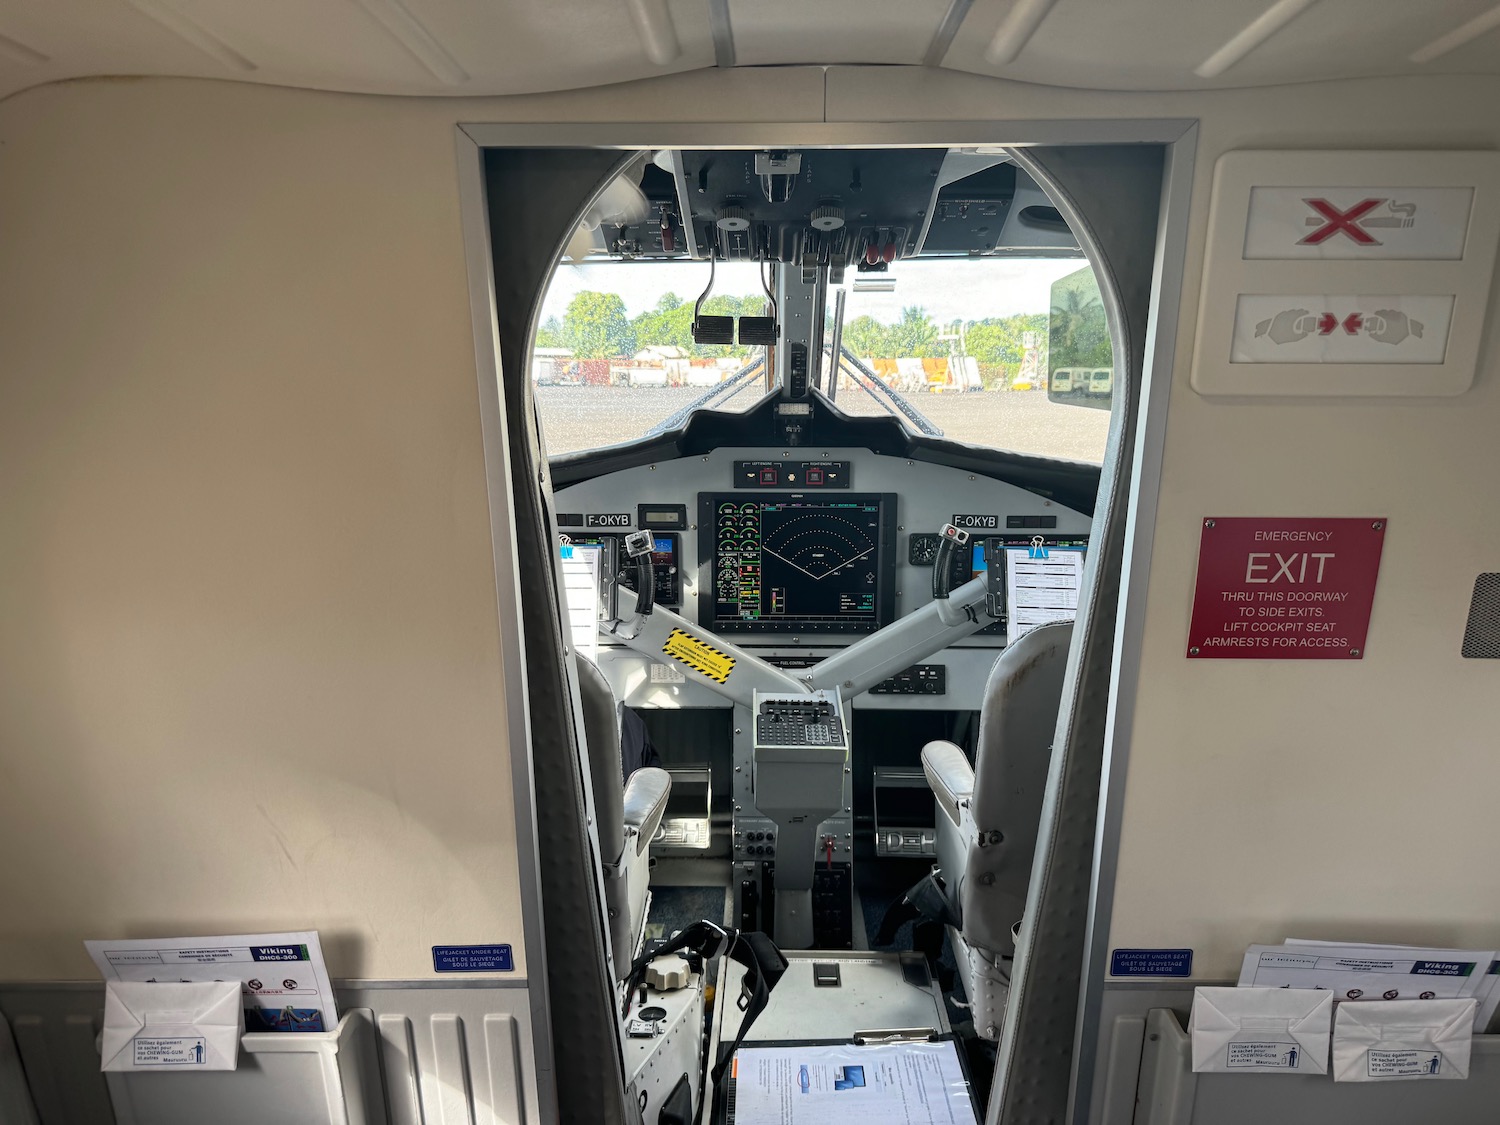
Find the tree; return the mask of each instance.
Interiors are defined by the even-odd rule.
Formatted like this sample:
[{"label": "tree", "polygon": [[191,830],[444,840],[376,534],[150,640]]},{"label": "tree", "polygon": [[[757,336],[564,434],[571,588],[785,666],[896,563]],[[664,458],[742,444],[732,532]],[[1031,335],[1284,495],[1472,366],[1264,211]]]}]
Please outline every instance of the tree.
[{"label": "tree", "polygon": [[570,347],[578,358],[607,358],[632,354],[635,350],[635,338],[625,312],[624,300],[617,294],[581,291],[570,302],[563,319],[562,334],[565,346]]},{"label": "tree", "polygon": [[967,323],[965,331],[965,339],[968,353],[975,357],[987,382],[1006,382],[1019,371],[1026,354],[1026,335],[1034,332],[1040,350],[1044,351],[1049,318],[1043,314],[1015,314],[1004,318],[991,318]]},{"label": "tree", "polygon": [[1053,287],[1048,336],[1051,368],[1102,368],[1112,366],[1112,353],[1106,316],[1097,280],[1089,266],[1056,281]]},{"label": "tree", "polygon": [[562,325],[556,316],[550,318],[539,328],[534,346],[541,348],[560,348],[565,347]]},{"label": "tree", "polygon": [[890,354],[887,348],[887,327],[868,314],[857,317],[844,326],[842,342],[854,355],[863,358],[887,358]]},{"label": "tree", "polygon": [[938,339],[938,330],[924,308],[912,306],[903,308],[900,320],[888,329],[887,344],[893,357],[934,357],[947,355],[947,349]]}]

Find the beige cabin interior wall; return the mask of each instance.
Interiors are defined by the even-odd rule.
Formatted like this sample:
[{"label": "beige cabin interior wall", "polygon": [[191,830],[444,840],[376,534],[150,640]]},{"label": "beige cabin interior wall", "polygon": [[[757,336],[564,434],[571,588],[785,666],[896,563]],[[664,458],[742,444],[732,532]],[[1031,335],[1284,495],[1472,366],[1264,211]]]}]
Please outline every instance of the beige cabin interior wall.
[{"label": "beige cabin interior wall", "polygon": [[[1500,531],[1484,502],[1500,467],[1500,353],[1491,333],[1475,389],[1454,400],[1243,405],[1203,400],[1187,385],[1211,171],[1220,152],[1247,147],[1494,147],[1500,138],[1494,79],[1406,79],[1180,95],[1083,93],[896,68],[709,73],[569,95],[491,101],[376,99],[189,81],[98,81],[39,88],[0,103],[0,864],[0,979],[90,978],[83,937],[315,927],[324,932],[335,976],[429,976],[431,944],[521,939],[502,679],[451,129],[455,121],[939,121],[1172,116],[1201,119],[1189,247],[1122,832],[1112,945],[1194,947],[1198,977],[1230,976],[1246,942],[1295,936],[1489,943],[1500,939],[1500,870],[1488,832],[1500,776],[1485,706],[1495,668],[1456,656],[1473,574],[1500,564]],[[1391,520],[1366,659],[1357,664],[1197,662],[1182,659],[1200,519],[1207,514],[1384,515]]]},{"label": "beige cabin interior wall", "polygon": [[[458,120],[619,115],[611,91],[494,103],[339,96],[210,82],[96,81],[42,87],[0,103],[0,979],[93,979],[83,939],[318,928],[335,977],[430,977],[432,944],[512,942],[525,973],[502,668],[453,129]],[[822,75],[678,80],[670,99],[648,83],[632,103],[669,116],[680,103],[730,119],[761,103],[789,117],[821,109]]]},{"label": "beige cabin interior wall", "polygon": [[[1494,301],[1475,386],[1462,397],[1395,401],[1239,402],[1203,399],[1188,385],[1213,166],[1223,151],[1255,148],[1496,148],[1500,143],[1500,83],[1487,79],[1398,79],[1185,95],[1095,96],[915,73],[875,84],[867,74],[843,73],[830,84],[829,113],[867,120],[937,117],[982,117],[990,107],[1010,117],[1192,117],[1200,123],[1188,246],[1135,716],[1131,736],[1110,947],[1193,948],[1198,979],[1234,978],[1246,944],[1296,937],[1494,947],[1500,942],[1500,835],[1495,828],[1500,772],[1493,714],[1500,664],[1460,659],[1459,650],[1474,577],[1500,567],[1500,522],[1494,518],[1493,482],[1500,478],[1500,355]],[[1360,662],[1189,661],[1184,657],[1202,518],[1212,516],[1383,516],[1389,523],[1365,658]]]}]

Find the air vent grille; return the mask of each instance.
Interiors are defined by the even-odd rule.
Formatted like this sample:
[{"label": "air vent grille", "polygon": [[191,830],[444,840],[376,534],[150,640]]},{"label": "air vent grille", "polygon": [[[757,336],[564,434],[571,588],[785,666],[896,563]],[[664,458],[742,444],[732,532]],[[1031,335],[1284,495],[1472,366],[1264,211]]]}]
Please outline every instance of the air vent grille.
[{"label": "air vent grille", "polygon": [[1500,659],[1500,572],[1487,572],[1479,575],[1475,582],[1461,652],[1463,658],[1480,659]]}]

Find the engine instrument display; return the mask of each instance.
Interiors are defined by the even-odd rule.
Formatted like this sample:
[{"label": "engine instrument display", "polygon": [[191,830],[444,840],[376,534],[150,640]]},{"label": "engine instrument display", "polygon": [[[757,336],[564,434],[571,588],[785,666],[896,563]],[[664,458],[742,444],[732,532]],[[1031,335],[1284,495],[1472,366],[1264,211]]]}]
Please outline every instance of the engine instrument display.
[{"label": "engine instrument display", "polygon": [[699,527],[713,534],[699,534],[706,571],[699,583],[699,620],[720,632],[871,633],[893,620],[894,580],[895,497],[891,494],[843,494],[836,498],[795,494],[699,494]]}]

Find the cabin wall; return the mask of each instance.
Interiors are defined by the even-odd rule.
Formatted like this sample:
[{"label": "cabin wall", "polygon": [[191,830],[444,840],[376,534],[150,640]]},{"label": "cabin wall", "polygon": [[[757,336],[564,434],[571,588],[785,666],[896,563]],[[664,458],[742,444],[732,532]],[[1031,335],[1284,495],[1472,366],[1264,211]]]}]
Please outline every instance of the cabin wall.
[{"label": "cabin wall", "polygon": [[336,976],[429,976],[432,943],[519,940],[505,707],[451,137],[409,112],[360,113],[361,105],[273,95],[259,106],[226,88],[94,83],[36,91],[0,108],[0,477],[7,523],[1,555],[0,851],[13,858],[0,877],[0,964],[5,978],[92,978],[83,937],[319,928]]},{"label": "cabin wall", "polygon": [[[1202,399],[1188,385],[1212,165],[1220,153],[1242,147],[1495,147],[1495,79],[1403,79],[1177,95],[1073,92],[894,67],[704,73],[576,94],[484,101],[367,98],[189,81],[93,81],[38,88],[0,104],[0,853],[0,979],[91,978],[80,941],[92,935],[319,927],[336,976],[426,977],[434,943],[521,940],[505,708],[455,173],[453,126],[458,121],[859,121],[1173,117],[1201,119],[1190,231],[1170,407],[1129,759],[1111,945],[1193,947],[1199,979],[1232,977],[1245,943],[1291,936],[1492,943],[1500,874],[1486,831],[1500,777],[1482,706],[1496,669],[1457,656],[1473,576],[1500,561],[1500,526],[1484,518],[1485,485],[1500,471],[1500,353],[1490,332],[1474,389],[1455,399],[1244,404]],[[1366,659],[1356,663],[1188,662],[1183,655],[1201,517],[1209,515],[1382,515],[1390,520]]]}]

